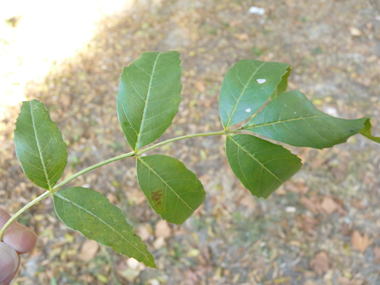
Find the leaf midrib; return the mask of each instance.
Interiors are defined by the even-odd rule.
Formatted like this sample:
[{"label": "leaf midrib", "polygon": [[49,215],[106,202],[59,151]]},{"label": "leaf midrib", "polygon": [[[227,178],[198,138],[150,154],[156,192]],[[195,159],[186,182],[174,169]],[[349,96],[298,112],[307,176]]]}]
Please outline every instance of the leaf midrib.
[{"label": "leaf midrib", "polygon": [[232,138],[228,135],[227,137],[232,140],[235,144],[245,152],[260,165],[262,165],[260,166],[269,172],[269,173],[282,183],[284,183],[284,181],[283,181],[272,172],[266,167],[257,159],[244,148],[239,144]]},{"label": "leaf midrib", "polygon": [[155,71],[156,65],[161,54],[161,52],[159,52],[156,58],[152,69],[152,73],[150,77],[149,87],[148,88],[148,92],[145,103],[144,104],[144,109],[143,116],[139,131],[137,136],[135,148],[135,152],[139,148],[140,140],[143,127],[145,119],[147,108],[148,103],[151,92],[153,77]]},{"label": "leaf midrib", "polygon": [[179,201],[180,200],[190,209],[194,212],[195,210],[190,207],[181,197],[177,194],[165,180],[146,163],[140,158],[138,156],[137,159],[141,162],[151,171],[169,188],[177,197]]},{"label": "leaf midrib", "polygon": [[40,145],[37,132],[37,129],[36,129],[34,120],[32,104],[31,103],[29,104],[30,108],[31,116],[32,120],[32,124],[35,135],[35,139],[36,139],[37,146],[39,153],[39,157],[42,164],[46,180],[47,183],[50,191],[51,191],[50,179],[49,178],[46,169],[45,163],[43,159]]},{"label": "leaf midrib", "polygon": [[329,116],[312,116],[310,117],[300,117],[289,119],[283,120],[279,120],[274,122],[268,123],[259,124],[251,126],[243,127],[243,129],[253,129],[261,127],[264,127],[273,125],[280,124],[292,121],[302,120],[316,118],[325,118]]},{"label": "leaf midrib", "polygon": [[[148,258],[145,253],[141,251],[136,247],[122,235],[111,226],[99,217],[90,212],[86,209],[74,202],[62,196],[57,193],[54,194],[54,195],[59,198],[73,205],[86,212],[90,215],[94,217],[100,221],[116,233],[124,240],[128,243],[139,252],[145,256],[148,260]],[[75,228],[74,230],[76,230]]]},{"label": "leaf midrib", "polygon": [[[228,121],[226,125],[226,129],[228,130],[230,122],[231,122],[233,116],[236,111],[237,106],[239,103],[241,99],[241,98],[245,91],[247,87],[251,81],[254,76],[258,71],[266,62],[264,62],[259,66],[257,68],[253,73],[247,82],[244,86],[244,87],[238,98],[234,107],[232,111]],[[227,85],[227,82],[226,83]],[[232,97],[232,94],[231,95]]]}]

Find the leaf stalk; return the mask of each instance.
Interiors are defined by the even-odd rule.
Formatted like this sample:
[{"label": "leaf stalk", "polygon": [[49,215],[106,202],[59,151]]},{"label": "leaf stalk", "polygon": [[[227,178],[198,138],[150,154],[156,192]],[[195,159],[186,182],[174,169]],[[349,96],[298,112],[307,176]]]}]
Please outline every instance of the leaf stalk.
[{"label": "leaf stalk", "polygon": [[140,150],[136,151],[135,155],[138,156],[148,151],[166,144],[176,141],[190,138],[197,137],[209,136],[222,135],[226,135],[227,133],[227,132],[223,130],[224,131],[206,133],[202,133],[189,135],[182,136],[167,140],[156,144],[149,147],[144,148]]}]

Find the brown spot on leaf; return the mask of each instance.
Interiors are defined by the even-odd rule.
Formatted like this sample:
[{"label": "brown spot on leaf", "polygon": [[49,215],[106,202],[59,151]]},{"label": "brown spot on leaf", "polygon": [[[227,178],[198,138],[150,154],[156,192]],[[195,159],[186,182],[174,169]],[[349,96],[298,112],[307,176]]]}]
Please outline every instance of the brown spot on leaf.
[{"label": "brown spot on leaf", "polygon": [[156,211],[159,212],[163,212],[164,210],[164,190],[162,189],[151,193],[151,198]]}]

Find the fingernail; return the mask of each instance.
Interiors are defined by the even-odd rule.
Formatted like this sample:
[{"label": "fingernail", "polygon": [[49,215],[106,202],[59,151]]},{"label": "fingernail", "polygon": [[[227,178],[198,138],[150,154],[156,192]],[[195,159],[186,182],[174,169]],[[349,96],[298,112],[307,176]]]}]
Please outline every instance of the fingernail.
[{"label": "fingernail", "polygon": [[19,258],[18,255],[15,250],[6,244],[2,242],[0,242],[0,284],[6,280],[12,275],[14,275],[18,267]]}]

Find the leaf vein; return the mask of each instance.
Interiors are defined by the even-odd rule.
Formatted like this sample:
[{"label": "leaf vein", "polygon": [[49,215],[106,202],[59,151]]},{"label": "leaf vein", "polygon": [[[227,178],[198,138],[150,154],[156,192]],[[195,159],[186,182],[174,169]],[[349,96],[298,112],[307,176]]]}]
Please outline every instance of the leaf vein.
[{"label": "leaf vein", "polygon": [[284,182],[272,172],[266,167],[257,159],[245,149],[234,140],[231,138],[230,138],[235,144],[245,152],[260,165],[268,172],[278,180],[282,183]]},{"label": "leaf vein", "polygon": [[234,108],[231,113],[231,116],[230,116],[228,121],[226,125],[227,129],[228,128],[230,123],[233,116],[236,111],[237,106],[248,85],[253,78],[260,69],[263,65],[264,67],[265,62],[264,62],[254,71],[251,76],[242,90],[240,94],[236,104],[235,104]]},{"label": "leaf vein", "polygon": [[137,134],[137,138],[135,147],[135,151],[136,151],[140,142],[140,138],[141,136],[144,123],[147,110],[147,105],[151,94],[151,90],[153,79],[153,77],[155,70],[157,62],[161,54],[161,51],[157,56],[154,62],[153,68],[152,69],[152,73],[150,77],[150,79],[148,91],[144,107],[143,117],[141,122],[139,131]]},{"label": "leaf vein", "polygon": [[46,180],[49,190],[51,190],[51,187],[48,175],[47,174],[45,165],[44,161],[42,157],[41,148],[39,143],[38,136],[35,125],[33,113],[32,105],[31,103],[29,104],[30,108],[32,121],[33,128],[35,135],[35,139],[37,143],[37,147],[39,152],[40,160],[43,167],[43,169],[45,176]]},{"label": "leaf vein", "polygon": [[39,156],[38,156],[33,153],[29,151],[23,146],[21,142],[18,142],[18,145],[24,149],[25,151],[26,152],[37,158],[39,158]]},{"label": "leaf vein", "polygon": [[150,74],[136,64],[136,62],[134,62],[133,65],[135,66],[140,70],[144,72],[144,73],[150,77]]},{"label": "leaf vein", "polygon": [[135,248],[135,249],[146,257],[148,256],[143,252],[141,251],[136,247],[135,247],[133,243],[132,243],[110,225],[104,221],[104,220],[97,216],[93,213],[84,208],[80,205],[70,200],[65,197],[58,194],[58,192],[54,194],[54,195],[69,203],[70,203],[75,206],[79,209],[87,213],[91,216],[95,218],[99,222],[103,223],[106,227],[110,228],[113,232],[119,235],[121,239],[122,239],[128,243]]},{"label": "leaf vein", "polygon": [[150,165],[149,165],[142,160],[142,159],[138,157],[136,158],[140,161],[162,181],[178,198],[179,199],[190,209],[194,212],[195,210],[190,207],[170,186],[161,176],[150,167]]}]

